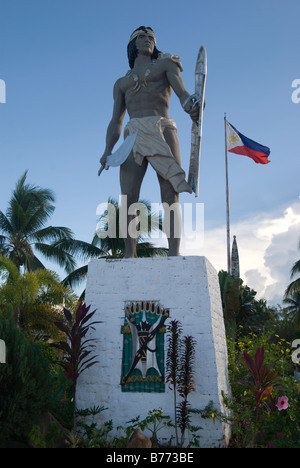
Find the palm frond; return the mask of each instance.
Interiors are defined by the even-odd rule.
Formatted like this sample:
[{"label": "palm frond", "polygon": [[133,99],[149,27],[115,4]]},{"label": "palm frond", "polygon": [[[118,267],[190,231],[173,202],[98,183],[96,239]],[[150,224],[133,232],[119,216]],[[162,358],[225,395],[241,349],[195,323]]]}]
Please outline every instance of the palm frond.
[{"label": "palm frond", "polygon": [[43,189],[39,187],[25,183],[27,172],[27,170],[17,183],[9,202],[6,214],[7,218],[10,219],[12,225],[14,225],[16,230],[20,227],[24,228],[27,223],[31,218],[35,218],[35,222],[39,221],[39,225],[41,226],[42,218],[44,223],[55,209],[53,203],[55,199],[53,192],[48,189]]},{"label": "palm frond", "polygon": [[67,276],[63,279],[62,284],[69,287],[73,288],[79,285],[84,281],[86,280],[88,269],[88,265],[83,265],[85,266],[80,267],[75,270],[74,270]]},{"label": "palm frond", "polygon": [[291,273],[291,278],[293,278],[296,274],[300,273],[300,260],[299,260],[297,261],[296,261],[292,268]]},{"label": "palm frond", "polygon": [[1,211],[0,212],[0,230],[5,233],[10,235],[13,234],[13,228],[9,220],[5,214]]},{"label": "palm frond", "polygon": [[44,270],[45,268],[45,267],[41,261],[33,254],[29,256],[27,256],[25,261],[24,266],[27,271],[35,272],[38,270]]},{"label": "palm frond", "polygon": [[101,240],[97,234],[96,232],[92,240],[91,245],[101,248]]},{"label": "palm frond", "polygon": [[38,230],[42,230],[42,229],[51,213],[47,213],[45,209],[45,205],[43,204],[30,212],[26,211],[25,210],[24,216],[25,214],[25,221],[23,229],[27,236],[29,236],[33,234]]},{"label": "palm frond", "polygon": [[55,196],[53,191],[49,189],[45,189],[31,184],[25,184],[26,179],[28,170],[27,172],[26,170],[17,183],[15,188],[12,193],[12,199],[25,206],[33,205],[32,204],[34,200],[38,204],[36,205],[42,204],[46,205],[55,202]]},{"label": "palm frond", "polygon": [[154,246],[152,243],[148,242],[139,242],[141,243],[137,243],[137,256],[140,257],[154,257],[158,256],[160,257],[164,256],[168,256],[169,250],[168,248],[158,247]]},{"label": "palm frond", "polygon": [[5,256],[0,254],[0,270],[6,272],[12,279],[16,279],[18,278],[20,274],[18,269],[15,265],[12,260],[11,260]]},{"label": "palm frond", "polygon": [[2,235],[0,235],[0,254],[7,256],[9,256],[9,247],[7,243],[8,240],[6,236]]},{"label": "palm frond", "polygon": [[285,292],[285,297],[290,296],[292,296],[296,294],[300,291],[300,278],[297,278],[297,279],[290,283],[287,288]]},{"label": "palm frond", "polygon": [[9,252],[9,257],[15,264],[19,269],[21,266],[25,266],[26,269],[30,263],[30,259],[34,258],[34,254],[31,246],[27,240],[25,239],[19,240],[16,235],[16,238],[11,240],[11,244]]},{"label": "palm frond", "polygon": [[86,261],[92,258],[98,258],[98,257],[106,254],[106,251],[94,245],[87,242],[75,239],[63,239],[53,244],[57,247],[63,250],[72,256],[75,256],[82,261]]},{"label": "palm frond", "polygon": [[42,253],[45,258],[49,260],[53,261],[59,265],[60,267],[64,268],[67,273],[69,273],[75,269],[76,263],[72,255],[67,252],[60,247],[60,245],[55,243],[50,245],[41,243],[35,243],[35,248],[38,252]]},{"label": "palm frond", "polygon": [[73,239],[73,232],[69,229],[65,227],[58,227],[51,226],[44,228],[34,232],[31,236],[32,241],[40,242],[53,241],[61,241],[67,239]]}]

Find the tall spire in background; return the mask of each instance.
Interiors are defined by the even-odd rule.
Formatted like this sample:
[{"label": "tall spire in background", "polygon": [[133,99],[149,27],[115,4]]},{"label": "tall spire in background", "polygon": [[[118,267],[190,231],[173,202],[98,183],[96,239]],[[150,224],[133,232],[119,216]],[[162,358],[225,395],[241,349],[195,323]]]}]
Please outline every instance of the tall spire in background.
[{"label": "tall spire in background", "polygon": [[239,258],[238,249],[236,240],[236,236],[234,236],[233,244],[232,244],[231,263],[231,273],[233,277],[238,278],[240,277]]}]

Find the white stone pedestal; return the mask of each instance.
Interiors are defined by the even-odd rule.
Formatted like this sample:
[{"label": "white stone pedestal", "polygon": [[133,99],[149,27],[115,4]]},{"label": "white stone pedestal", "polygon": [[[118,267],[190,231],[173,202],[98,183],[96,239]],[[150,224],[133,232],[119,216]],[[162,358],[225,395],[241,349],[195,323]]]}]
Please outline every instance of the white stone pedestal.
[{"label": "white stone pedestal", "polygon": [[[89,263],[86,293],[86,304],[97,310],[92,320],[102,320],[91,334],[96,346],[95,353],[99,362],[82,374],[79,379],[77,393],[77,406],[81,409],[101,405],[109,408],[100,414],[99,423],[112,419],[114,429],[118,426],[126,427],[128,421],[140,415],[142,421],[147,415],[147,411],[159,408],[174,421],[173,392],[166,384],[164,393],[152,393],[122,392],[120,383],[122,363],[123,339],[121,328],[124,323],[124,308],[126,303],[140,301],[153,301],[158,302],[171,313],[165,323],[166,328],[173,318],[181,322],[184,336],[191,336],[196,340],[195,381],[196,391],[190,394],[189,401],[193,409],[204,409],[212,400],[215,409],[225,413],[221,392],[230,394],[227,367],[227,349],[218,278],[215,270],[205,257],[193,256],[191,257],[163,257],[115,260],[93,260]],[[203,428],[199,431],[201,448],[225,447],[229,437],[229,427],[217,420],[203,419],[198,415],[193,415],[193,424]],[[158,438],[164,437],[167,441],[174,433],[174,429],[170,428],[158,433]],[[167,348],[167,336],[165,336],[165,355]]]}]

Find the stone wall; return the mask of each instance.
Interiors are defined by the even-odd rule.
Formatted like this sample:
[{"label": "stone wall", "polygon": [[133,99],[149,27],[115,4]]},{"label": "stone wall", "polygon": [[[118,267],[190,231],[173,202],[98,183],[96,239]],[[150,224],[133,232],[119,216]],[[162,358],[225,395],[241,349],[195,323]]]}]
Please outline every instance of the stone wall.
[{"label": "stone wall", "polygon": [[[122,392],[120,383],[122,362],[123,342],[121,328],[124,323],[124,308],[126,303],[138,301],[154,301],[170,311],[170,316],[165,323],[166,327],[174,319],[181,321],[184,336],[192,335],[196,342],[196,370],[195,383],[196,391],[190,395],[191,406],[196,409],[203,409],[212,401],[217,410],[224,412],[221,393],[230,394],[227,369],[227,349],[218,278],[215,270],[205,257],[194,256],[190,257],[165,257],[113,260],[92,260],[89,265],[86,293],[86,304],[97,310],[92,320],[102,320],[91,334],[96,346],[95,352],[99,363],[89,369],[81,375],[78,383],[77,404],[80,409],[95,406],[104,406],[108,409],[99,415],[99,424],[106,420],[112,419],[114,427],[121,426],[126,427],[126,422],[140,415],[142,420],[147,414],[147,410],[162,408],[165,415],[169,415],[174,422],[173,393],[166,384],[165,393],[142,393]],[[204,420],[198,415],[194,415],[193,424],[202,426],[200,443],[201,447],[224,447],[229,436],[229,428],[218,421]],[[159,434],[159,438],[164,437],[167,441],[174,433],[173,428]]]}]

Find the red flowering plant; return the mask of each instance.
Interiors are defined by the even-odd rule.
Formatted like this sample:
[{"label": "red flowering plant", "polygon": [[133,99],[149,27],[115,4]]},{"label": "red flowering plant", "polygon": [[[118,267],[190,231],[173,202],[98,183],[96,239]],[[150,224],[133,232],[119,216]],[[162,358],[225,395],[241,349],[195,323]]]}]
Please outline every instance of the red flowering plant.
[{"label": "red flowering plant", "polygon": [[81,373],[98,362],[95,360],[95,356],[91,355],[93,346],[91,343],[92,339],[85,339],[90,329],[94,329],[93,325],[100,322],[89,322],[97,310],[89,312],[90,306],[86,306],[84,303],[80,303],[74,315],[64,307],[64,320],[55,317],[55,325],[66,335],[66,340],[53,343],[50,345],[64,352],[64,358],[57,363],[64,369],[64,372],[66,378],[71,380],[73,385],[74,419],[74,430],[76,423],[75,415],[76,413],[76,387],[78,378]]},{"label": "red flowering plant", "polygon": [[300,448],[300,390],[299,383],[294,380],[293,364],[289,347],[290,343],[284,339],[274,334],[274,329],[257,335],[249,332],[250,337],[246,336],[235,340],[228,340],[229,346],[229,372],[232,394],[224,401],[225,405],[230,411],[230,421],[232,425],[232,435],[231,446],[236,447],[287,448]]},{"label": "red flowering plant", "polygon": [[273,369],[274,365],[268,366],[264,363],[265,355],[264,346],[257,349],[254,359],[245,351],[244,351],[242,359],[251,373],[242,380],[239,383],[245,386],[254,396],[256,405],[256,424],[258,421],[260,408],[267,405],[268,412],[273,412],[275,409],[275,401],[272,395],[274,388],[277,384],[276,380],[278,376],[278,372]]}]

